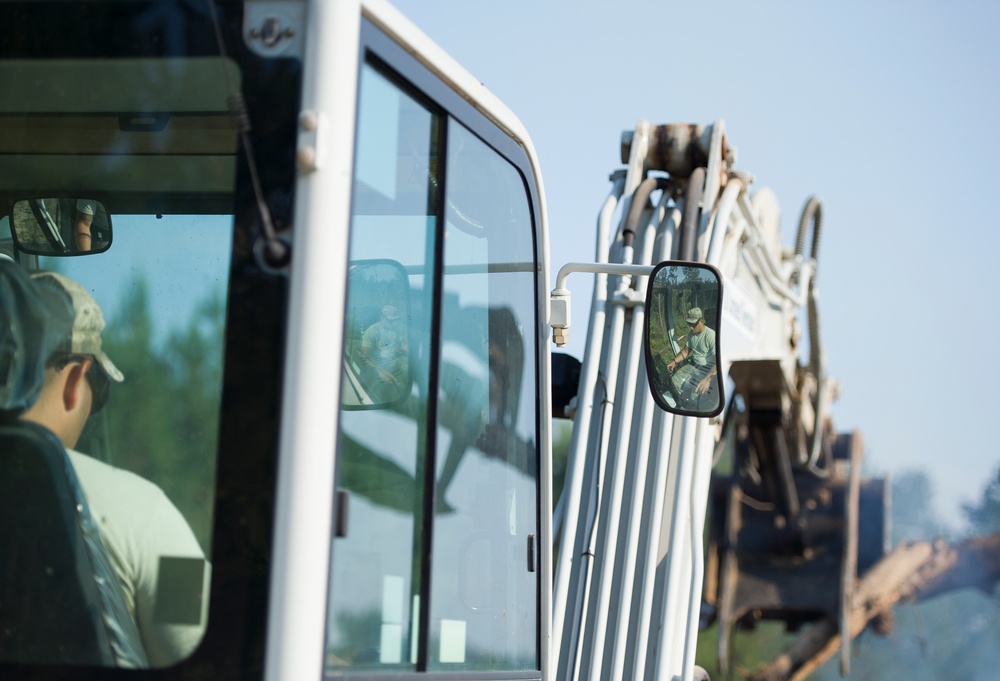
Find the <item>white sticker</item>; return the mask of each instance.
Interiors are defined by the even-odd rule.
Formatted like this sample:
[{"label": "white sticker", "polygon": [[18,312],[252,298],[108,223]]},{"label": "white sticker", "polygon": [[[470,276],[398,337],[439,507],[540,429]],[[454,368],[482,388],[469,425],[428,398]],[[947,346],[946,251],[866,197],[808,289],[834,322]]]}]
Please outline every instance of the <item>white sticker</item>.
[{"label": "white sticker", "polygon": [[383,578],[383,586],[382,623],[402,624],[403,620],[404,586],[405,586],[403,577],[399,576],[388,575]]},{"label": "white sticker", "polygon": [[402,660],[402,624],[389,624],[383,623],[381,628],[380,649],[379,662],[385,664],[399,664]]},{"label": "white sticker", "polygon": [[441,619],[441,639],[439,659],[441,663],[464,663],[466,648],[466,621]]},{"label": "white sticker", "polygon": [[724,282],[723,321],[739,332],[750,344],[755,344],[757,339],[758,319],[758,313],[755,301],[742,288],[735,279],[727,277]]},{"label": "white sticker", "polygon": [[412,634],[410,638],[410,663],[415,665],[417,662],[418,651],[419,629],[420,598],[419,594],[414,594],[412,599],[411,620],[411,628]]}]

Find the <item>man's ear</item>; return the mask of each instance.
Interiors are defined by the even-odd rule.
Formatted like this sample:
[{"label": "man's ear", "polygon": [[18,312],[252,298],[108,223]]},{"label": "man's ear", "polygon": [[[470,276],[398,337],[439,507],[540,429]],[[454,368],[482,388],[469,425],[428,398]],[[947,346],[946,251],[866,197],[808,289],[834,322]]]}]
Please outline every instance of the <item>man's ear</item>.
[{"label": "man's ear", "polygon": [[81,407],[86,399],[86,390],[84,384],[86,380],[86,373],[90,365],[90,359],[79,363],[75,362],[68,365],[64,371],[64,379],[62,396],[64,409],[68,412],[72,412]]}]

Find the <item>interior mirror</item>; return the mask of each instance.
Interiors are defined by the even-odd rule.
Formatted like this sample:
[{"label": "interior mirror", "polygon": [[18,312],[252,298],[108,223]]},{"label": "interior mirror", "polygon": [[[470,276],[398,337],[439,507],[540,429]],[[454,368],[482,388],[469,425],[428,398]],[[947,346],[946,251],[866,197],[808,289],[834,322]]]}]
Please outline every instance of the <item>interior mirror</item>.
[{"label": "interior mirror", "polygon": [[85,198],[56,197],[19,200],[11,204],[11,232],[18,249],[23,252],[38,255],[81,255],[106,251],[110,247],[112,239],[111,218],[104,205],[98,201]]},{"label": "interior mirror", "polygon": [[666,261],[656,266],[650,276],[650,283],[647,287],[645,345],[647,373],[654,400],[662,408],[674,414],[705,417],[714,416],[721,412],[724,404],[723,383],[719,378],[720,354],[718,323],[721,312],[722,290],[721,277],[714,267],[699,263]]},{"label": "interior mirror", "polygon": [[410,293],[407,273],[400,263],[390,260],[370,260],[351,263],[349,271],[344,366],[342,393],[342,404],[345,409],[364,409],[383,408],[399,402],[411,394],[412,386],[409,335]]}]

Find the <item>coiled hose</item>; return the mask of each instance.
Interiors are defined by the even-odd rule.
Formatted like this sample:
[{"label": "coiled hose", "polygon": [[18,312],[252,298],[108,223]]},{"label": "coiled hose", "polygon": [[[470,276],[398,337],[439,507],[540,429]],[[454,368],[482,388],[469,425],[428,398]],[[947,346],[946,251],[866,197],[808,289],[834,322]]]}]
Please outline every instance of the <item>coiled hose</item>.
[{"label": "coiled hose", "polygon": [[816,380],[816,392],[813,406],[816,420],[807,463],[807,467],[816,472],[820,472],[817,468],[817,462],[820,456],[824,441],[821,409],[826,388],[826,375],[819,330],[818,307],[818,296],[815,285],[822,224],[822,203],[818,196],[811,196],[807,201],[800,218],[794,254],[800,258],[804,255],[806,238],[810,222],[813,226],[812,235],[812,243],[810,256],[814,264],[813,272],[809,284],[807,301],[809,341],[810,341],[809,370]]}]

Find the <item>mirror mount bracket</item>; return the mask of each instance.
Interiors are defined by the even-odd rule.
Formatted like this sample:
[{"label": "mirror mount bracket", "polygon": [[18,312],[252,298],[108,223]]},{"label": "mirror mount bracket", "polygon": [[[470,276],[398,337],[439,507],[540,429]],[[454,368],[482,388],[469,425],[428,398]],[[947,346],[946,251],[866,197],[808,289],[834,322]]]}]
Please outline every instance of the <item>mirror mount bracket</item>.
[{"label": "mirror mount bracket", "polygon": [[[619,263],[567,263],[559,271],[556,278],[556,286],[550,294],[550,319],[549,324],[553,330],[553,342],[560,348],[568,343],[570,323],[570,309],[571,293],[566,284],[569,275],[578,272],[601,274],[611,274],[627,276],[648,276],[655,267],[651,265],[638,265]],[[623,292],[614,298],[616,303],[632,307],[643,303],[643,298],[630,289],[626,289],[632,293]]]},{"label": "mirror mount bracket", "polygon": [[645,297],[644,293],[632,288],[627,288],[616,293],[611,300],[612,304],[620,305],[626,308],[632,308],[645,305]]}]

